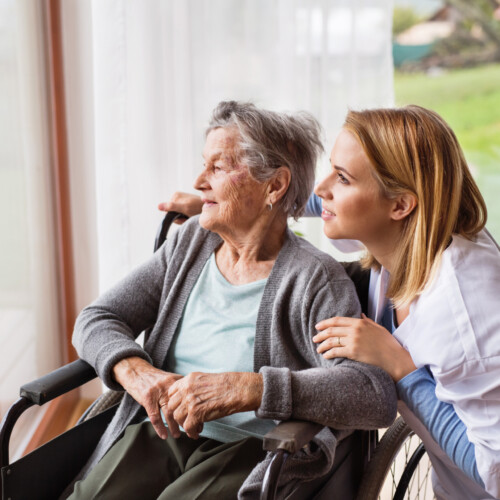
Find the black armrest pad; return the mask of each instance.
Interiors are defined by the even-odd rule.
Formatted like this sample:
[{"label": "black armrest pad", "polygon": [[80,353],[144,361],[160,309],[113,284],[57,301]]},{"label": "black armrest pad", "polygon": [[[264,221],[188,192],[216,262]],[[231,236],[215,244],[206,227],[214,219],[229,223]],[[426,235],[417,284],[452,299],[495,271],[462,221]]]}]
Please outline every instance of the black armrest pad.
[{"label": "black armrest pad", "polygon": [[25,398],[37,405],[42,405],[71,390],[76,388],[97,377],[95,370],[89,364],[82,360],[77,360],[33,381],[22,386],[20,390],[20,396]]},{"label": "black armrest pad", "polygon": [[295,420],[282,422],[264,436],[263,445],[263,449],[267,451],[275,451],[278,449],[282,449],[294,454],[312,440],[312,438],[325,426],[311,422]]}]

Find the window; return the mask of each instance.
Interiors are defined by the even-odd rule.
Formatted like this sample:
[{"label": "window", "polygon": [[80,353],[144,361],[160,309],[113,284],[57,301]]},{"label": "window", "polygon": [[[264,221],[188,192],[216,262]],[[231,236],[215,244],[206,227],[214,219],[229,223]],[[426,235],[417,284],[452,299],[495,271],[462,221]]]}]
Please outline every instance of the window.
[{"label": "window", "polygon": [[[42,46],[42,29],[41,14],[37,3],[0,0],[0,9],[0,151],[0,378],[0,410],[1,416],[18,396],[19,388],[22,384],[59,366],[62,358],[60,335],[61,330],[57,304],[58,297],[53,198],[47,131],[46,95]],[[35,408],[25,416],[11,442],[13,448],[21,451],[42,413]]]}]

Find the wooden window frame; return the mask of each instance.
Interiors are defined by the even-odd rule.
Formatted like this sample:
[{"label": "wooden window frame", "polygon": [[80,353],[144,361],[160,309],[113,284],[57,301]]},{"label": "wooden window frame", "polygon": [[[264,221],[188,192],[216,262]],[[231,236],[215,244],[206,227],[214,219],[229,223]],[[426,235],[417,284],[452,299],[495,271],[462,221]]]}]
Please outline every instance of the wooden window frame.
[{"label": "wooden window frame", "polygon": [[[78,358],[71,342],[72,330],[77,313],[76,301],[70,194],[70,183],[65,92],[62,23],[61,18],[61,0],[43,0],[42,10],[44,63],[47,87],[47,99],[50,163],[54,196],[53,205],[57,258],[58,302],[58,312],[62,329],[60,339],[63,344],[63,363],[68,363]],[[42,419],[23,454],[25,455],[59,434],[75,423],[82,409],[79,390],[75,390],[50,402]]]}]

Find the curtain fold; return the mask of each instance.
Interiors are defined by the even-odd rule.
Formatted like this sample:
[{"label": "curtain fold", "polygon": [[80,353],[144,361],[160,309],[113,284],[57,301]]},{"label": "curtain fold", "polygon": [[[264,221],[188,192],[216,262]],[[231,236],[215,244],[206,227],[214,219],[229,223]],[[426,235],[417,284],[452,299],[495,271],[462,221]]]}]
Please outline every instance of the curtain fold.
[{"label": "curtain fold", "polygon": [[[99,289],[104,290],[150,254],[152,238],[161,215],[156,212],[156,204],[169,198],[175,190],[192,190],[192,182],[201,166],[201,153],[204,140],[203,132],[211,111],[220,100],[250,100],[259,105],[277,110],[309,110],[320,120],[325,130],[325,148],[330,149],[349,107],[358,108],[393,104],[391,40],[392,2],[384,0],[170,0],[148,0],[141,2],[121,0],[94,1],[92,1],[94,94],[95,158],[99,269]],[[319,223],[306,222],[299,225],[317,245],[324,245]]]},{"label": "curtain fold", "polygon": [[[61,320],[58,309],[57,250],[55,239],[52,172],[48,134],[46,72],[43,45],[43,26],[41,4],[24,0],[0,2],[0,131],[2,139],[0,143],[0,237],[1,258],[0,263],[0,417],[19,396],[19,386],[58,367],[62,361]],[[27,415],[23,416],[15,430],[11,443],[14,458],[23,447],[34,428],[39,408],[35,408]]]},{"label": "curtain fold", "polygon": [[[222,99],[250,100],[263,107],[278,110],[309,110],[322,122],[327,154],[342,123],[347,109],[389,105],[393,104],[391,42],[392,1],[382,0],[130,0],[90,0],[86,2],[62,2],[72,221],[78,308],[84,306],[151,254],[154,235],[162,215],[155,206],[178,190],[192,191],[192,183],[201,167],[204,132],[212,109]],[[0,1],[0,125],[3,139],[0,145],[0,243],[2,250],[0,265],[0,406],[0,413],[16,398],[19,385],[56,367],[61,361],[56,259],[47,122],[41,14],[42,3],[25,0]],[[294,226],[316,244],[329,249],[321,233],[321,221],[305,221]],[[328,164],[326,154],[317,172],[320,177]]]}]

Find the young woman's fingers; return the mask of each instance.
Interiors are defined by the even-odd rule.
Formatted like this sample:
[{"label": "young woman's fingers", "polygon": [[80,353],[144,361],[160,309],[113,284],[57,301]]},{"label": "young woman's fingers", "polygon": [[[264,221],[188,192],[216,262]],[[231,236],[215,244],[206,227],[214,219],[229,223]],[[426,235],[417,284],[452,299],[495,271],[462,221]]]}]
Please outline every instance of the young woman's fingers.
[{"label": "young woman's fingers", "polygon": [[344,358],[348,357],[348,349],[345,347],[338,347],[328,350],[322,354],[325,359]]},{"label": "young woman's fingers", "polygon": [[343,337],[350,335],[348,331],[345,327],[330,327],[321,331],[312,337],[313,342],[318,343],[326,340],[330,338]]},{"label": "young woman's fingers", "polygon": [[346,327],[354,325],[357,322],[361,320],[357,318],[345,317],[332,317],[334,318],[329,318],[321,321],[316,324],[315,327],[318,330],[323,330],[330,327]]},{"label": "young woman's fingers", "polygon": [[337,336],[328,338],[318,345],[317,350],[318,353],[322,354],[329,350],[334,349],[338,349],[345,346],[345,342],[346,338],[344,337]]}]

